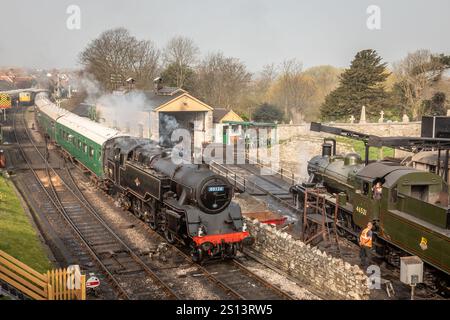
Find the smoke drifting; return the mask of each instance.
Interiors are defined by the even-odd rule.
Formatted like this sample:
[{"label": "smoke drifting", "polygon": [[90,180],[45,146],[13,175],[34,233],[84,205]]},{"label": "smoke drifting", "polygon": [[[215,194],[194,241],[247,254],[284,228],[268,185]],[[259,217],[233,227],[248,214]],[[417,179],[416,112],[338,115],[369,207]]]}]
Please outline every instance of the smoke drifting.
[{"label": "smoke drifting", "polygon": [[140,92],[131,92],[124,94],[105,94],[98,98],[96,104],[99,108],[100,116],[99,114],[101,120],[103,118],[106,123],[115,123],[117,127],[121,128],[121,129],[132,126],[136,126],[139,124],[144,124],[143,122],[149,120],[144,118],[142,112],[149,109],[150,105],[144,93]]},{"label": "smoke drifting", "polygon": [[175,117],[166,114],[162,114],[159,119],[160,123],[159,122],[160,128],[160,137],[159,141],[160,145],[164,146],[168,146],[172,147],[174,143],[174,142],[171,141],[172,134],[179,126],[179,125]]},{"label": "smoke drifting", "polygon": [[[117,129],[123,133],[138,137],[149,137],[151,129],[150,126],[151,121],[149,111],[154,107],[142,91],[133,91],[124,93],[118,92],[112,93],[104,91],[96,80],[92,76],[88,75],[79,80],[79,87],[86,92],[86,96],[85,103],[91,104],[96,106],[98,121],[106,126]],[[159,120],[159,131],[160,137],[158,142],[162,145],[167,146],[172,146],[171,137],[173,131],[180,127],[175,117],[165,114],[161,114]]]},{"label": "smoke drifting", "polygon": [[82,90],[87,94],[86,98],[84,102],[88,104],[95,104],[98,98],[104,94],[98,81],[94,79],[93,75],[88,74],[78,79],[77,87]]}]

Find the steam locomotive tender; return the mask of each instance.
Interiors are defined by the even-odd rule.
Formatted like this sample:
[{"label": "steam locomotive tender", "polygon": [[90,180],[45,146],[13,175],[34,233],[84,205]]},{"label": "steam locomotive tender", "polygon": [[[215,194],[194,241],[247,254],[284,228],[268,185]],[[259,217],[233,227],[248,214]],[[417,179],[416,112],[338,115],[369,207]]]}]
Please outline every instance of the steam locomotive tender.
[{"label": "steam locomotive tender", "polygon": [[39,126],[49,141],[54,143],[91,173],[100,186],[112,195],[116,196],[123,207],[131,211],[138,217],[148,223],[151,228],[163,234],[169,243],[179,242],[190,248],[193,261],[200,261],[206,258],[221,257],[233,257],[242,246],[252,241],[244,223],[240,207],[232,201],[233,188],[226,179],[213,173],[204,165],[194,165],[185,163],[177,164],[172,161],[170,149],[165,149],[149,140],[132,137],[84,118],[78,116],[58,107],[49,100],[45,94],[39,93],[36,98],[37,116]]}]

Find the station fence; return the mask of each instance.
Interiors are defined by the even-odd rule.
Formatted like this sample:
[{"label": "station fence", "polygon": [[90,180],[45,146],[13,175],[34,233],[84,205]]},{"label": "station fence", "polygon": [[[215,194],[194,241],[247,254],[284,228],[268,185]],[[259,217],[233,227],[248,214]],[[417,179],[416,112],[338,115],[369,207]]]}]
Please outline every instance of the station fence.
[{"label": "station fence", "polygon": [[85,275],[81,275],[75,268],[66,268],[51,270],[43,274],[33,269],[0,249],[0,280],[4,281],[10,286],[21,292],[30,299],[41,300],[86,300],[86,280]]}]

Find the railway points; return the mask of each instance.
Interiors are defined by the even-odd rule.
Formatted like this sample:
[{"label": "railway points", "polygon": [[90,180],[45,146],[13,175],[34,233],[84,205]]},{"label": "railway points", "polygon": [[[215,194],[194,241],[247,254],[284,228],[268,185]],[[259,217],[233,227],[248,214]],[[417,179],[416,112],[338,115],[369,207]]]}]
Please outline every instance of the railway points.
[{"label": "railway points", "polygon": [[[400,5],[389,6],[389,19],[396,17],[398,24],[385,23],[387,5],[359,6],[348,4],[338,11],[331,0],[324,20],[322,7],[300,1],[241,4],[217,3],[138,1],[131,6],[105,0],[95,6],[90,1],[51,7],[30,0],[25,6],[4,2],[4,35],[0,73],[0,307],[11,305],[17,317],[28,302],[10,303],[4,300],[59,300],[56,304],[32,303],[47,314],[76,314],[105,317],[107,311],[124,318],[137,315],[141,307],[146,316],[193,318],[283,318],[304,315],[311,306],[314,315],[364,315],[374,310],[383,318],[401,300],[425,300],[433,304],[427,309],[422,302],[400,306],[404,318],[418,309],[431,310],[450,299],[450,62],[449,42],[440,41],[439,35],[450,23],[443,13],[450,11],[450,5],[441,0],[408,8],[417,30],[408,30]],[[122,26],[90,31],[98,16],[108,26],[120,15]],[[334,24],[330,12],[346,23]],[[30,39],[29,26],[40,39]],[[320,23],[320,28],[311,28],[311,21]]]},{"label": "railway points", "polygon": [[[18,149],[8,146],[8,162],[16,174],[14,178],[22,192],[33,194],[28,201],[46,214],[39,214],[40,228],[55,251],[55,256],[63,263],[78,263],[90,274],[98,275],[102,286],[101,293],[95,291],[96,298],[145,299],[177,299],[182,298],[195,299],[200,297],[198,290],[217,299],[291,299],[299,298],[326,299],[331,297],[304,283],[303,293],[295,293],[302,284],[256,252],[249,251],[235,260],[205,262],[204,266],[191,262],[192,254],[186,248],[170,245],[166,236],[155,233],[145,216],[139,216],[144,222],[131,215],[120,223],[107,212],[112,209],[122,211],[127,206],[123,199],[112,196],[94,180],[86,168],[66,152],[62,152],[48,141],[48,136],[42,136],[35,126],[38,122],[33,109],[24,109],[20,112],[15,109],[9,140],[17,142]],[[273,211],[282,212],[297,228],[286,229],[295,236],[301,226],[303,210],[298,206],[298,200],[292,195],[292,188],[296,181],[294,175],[273,171],[271,175],[261,175],[261,164],[221,165],[211,163],[210,167],[217,173],[227,178],[232,186],[269,205]],[[151,238],[151,247],[142,248],[126,234],[131,230],[145,233],[147,243]],[[261,275],[270,271],[283,277],[282,283],[275,284],[265,281]],[[107,195],[110,202],[110,210],[105,211],[97,209],[100,197]],[[322,242],[318,247],[337,256],[333,248],[324,246]],[[253,271],[244,263],[250,261],[266,271],[261,271],[253,266]],[[73,233],[73,239],[61,239],[61,232],[68,233]],[[293,289],[283,289],[289,281],[295,284],[294,292],[286,292]],[[418,298],[428,295],[419,289]],[[192,283],[196,283],[196,292],[192,291]],[[350,250],[343,255],[353,256]],[[47,198],[47,203],[43,204],[42,198]],[[102,195],[95,194],[101,191]]]},{"label": "railway points", "polygon": [[[68,161],[56,156],[53,147],[47,148],[34,142],[35,137],[39,142],[39,136],[30,129],[30,122],[25,121],[25,116],[31,117],[33,113],[24,111],[15,113],[13,124],[13,134],[17,140],[19,148],[29,170],[25,170],[25,166],[18,161],[14,164],[16,171],[21,172],[30,179],[26,187],[31,188],[33,178],[38,182],[34,184],[35,191],[31,193],[49,198],[48,205],[41,203],[43,211],[47,210],[54,216],[63,211],[66,222],[78,236],[79,240],[63,241],[71,243],[72,247],[65,243],[59,248],[66,252],[76,252],[76,256],[64,257],[71,263],[78,263],[90,273],[98,274],[102,283],[110,283],[112,289],[103,289],[101,298],[114,297],[113,292],[120,298],[144,299],[153,298],[149,293],[137,292],[130,293],[123,288],[126,282],[126,276],[119,277],[117,273],[127,275],[131,283],[139,283],[138,276],[142,266],[135,268],[125,254],[127,245],[118,240],[113,232],[106,240],[105,235],[112,231],[85,197],[84,193],[78,185],[81,180],[88,184],[92,182],[85,176],[82,170]],[[247,289],[246,295],[239,294],[243,290],[239,285],[232,288],[227,284],[232,278],[226,281],[219,279],[205,268],[197,266],[191,262],[189,254],[177,249],[178,255],[171,268],[167,260],[162,264],[149,259],[140,250],[136,256],[146,260],[144,269],[150,265],[155,269],[158,277],[165,280],[160,283],[174,283],[174,279],[169,277],[167,270],[175,270],[179,273],[183,274],[183,266],[192,272],[198,268],[197,274],[207,279],[210,287],[212,283],[216,288],[211,290],[220,292],[216,295],[222,299],[245,299],[252,298]],[[291,297],[279,289],[270,285],[256,275],[251,275],[252,282],[259,283],[267,290],[266,298],[280,297],[284,299]],[[79,239],[90,254],[77,254],[82,250],[76,249],[72,245],[80,243]],[[248,277],[251,272],[240,267],[241,274],[234,274],[235,279]],[[166,243],[161,236],[157,235],[157,248]],[[147,226],[146,232],[155,237],[155,233]],[[34,162],[28,161],[32,151],[34,155]],[[248,285],[249,280],[240,280],[243,286]],[[45,161],[45,152],[49,152],[49,161]],[[158,288],[153,288],[152,292],[161,292]],[[139,291],[137,286],[133,286],[134,291]],[[187,298],[196,298],[188,295]],[[264,293],[259,296],[264,298]],[[41,159],[41,163],[36,159]],[[89,212],[91,217],[87,216]]]}]

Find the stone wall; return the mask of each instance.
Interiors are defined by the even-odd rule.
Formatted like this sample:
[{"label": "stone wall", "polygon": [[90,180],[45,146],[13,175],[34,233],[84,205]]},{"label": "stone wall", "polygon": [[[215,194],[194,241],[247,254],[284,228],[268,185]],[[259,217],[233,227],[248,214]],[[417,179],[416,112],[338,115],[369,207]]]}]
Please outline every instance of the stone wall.
[{"label": "stone wall", "polygon": [[361,269],[357,266],[352,266],[341,259],[334,258],[321,251],[314,246],[306,245],[301,241],[293,239],[289,234],[279,231],[275,227],[252,220],[246,218],[249,231],[256,239],[253,249],[299,280],[308,283],[319,291],[329,296],[339,299],[368,299],[370,293],[367,284],[367,277]]},{"label": "stone wall", "polygon": [[[421,130],[421,122],[410,122],[406,123],[400,122],[394,122],[390,123],[368,123],[364,124],[354,123],[355,124],[347,123],[327,123],[326,125],[332,126],[378,136],[420,136]],[[290,125],[286,125],[282,124],[277,126],[278,137],[280,141],[287,140],[295,136],[308,135],[322,135],[311,131],[310,130],[310,123],[304,123],[306,124]]]}]

